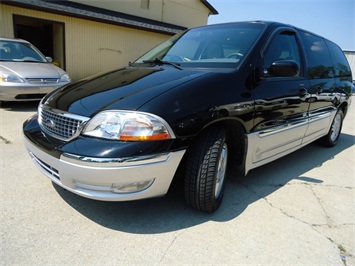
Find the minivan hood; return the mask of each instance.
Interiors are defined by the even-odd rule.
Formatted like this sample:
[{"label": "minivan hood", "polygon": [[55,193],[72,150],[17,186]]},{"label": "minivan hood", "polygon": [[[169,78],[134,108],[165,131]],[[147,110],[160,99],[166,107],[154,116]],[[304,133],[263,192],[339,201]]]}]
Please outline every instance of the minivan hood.
[{"label": "minivan hood", "polygon": [[179,70],[171,68],[164,69],[159,67],[145,68],[128,67],[123,69],[115,70],[107,73],[96,75],[68,85],[59,89],[48,95],[42,101],[42,103],[56,109],[84,116],[91,117],[101,111],[109,109],[132,110],[138,110],[139,107],[161,94],[177,86],[204,75],[209,72],[183,70]]}]

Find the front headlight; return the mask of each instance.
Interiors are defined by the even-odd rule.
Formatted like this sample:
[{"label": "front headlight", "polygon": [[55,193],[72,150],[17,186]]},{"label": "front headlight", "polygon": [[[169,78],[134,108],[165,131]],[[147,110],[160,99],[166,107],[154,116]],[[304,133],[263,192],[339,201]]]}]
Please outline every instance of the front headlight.
[{"label": "front headlight", "polygon": [[121,111],[105,111],[98,114],[88,122],[83,131],[84,136],[85,135],[101,138],[126,141],[140,141],[161,140],[174,138],[174,134],[166,122],[161,118],[151,114],[141,112]]},{"label": "front headlight", "polygon": [[61,76],[59,81],[62,82],[70,82],[71,80],[68,74],[65,74]]},{"label": "front headlight", "polygon": [[15,74],[11,73],[4,72],[0,72],[0,82],[5,82],[20,83],[24,83],[24,80],[19,76]]}]

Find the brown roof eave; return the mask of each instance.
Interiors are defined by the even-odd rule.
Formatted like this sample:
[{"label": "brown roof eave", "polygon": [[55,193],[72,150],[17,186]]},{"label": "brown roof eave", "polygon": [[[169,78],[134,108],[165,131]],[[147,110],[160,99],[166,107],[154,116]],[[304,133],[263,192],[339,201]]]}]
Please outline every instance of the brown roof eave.
[{"label": "brown roof eave", "polygon": [[[123,22],[104,19],[96,17],[89,16],[84,14],[80,14],[71,12],[67,12],[62,10],[58,10],[50,8],[43,6],[34,5],[26,3],[20,1],[2,0],[0,4],[3,4],[13,6],[30,9],[45,12],[77,18],[104,23],[114,25],[126,27],[135,29],[148,31],[163,34],[170,35],[174,35],[179,32],[186,29],[185,27],[175,26],[172,28],[146,23],[136,23],[136,25],[131,23],[127,23]],[[145,24],[143,25],[137,25],[139,24]]]},{"label": "brown roof eave", "polygon": [[215,15],[219,14],[217,10],[206,0],[200,0],[210,11],[212,15]]}]

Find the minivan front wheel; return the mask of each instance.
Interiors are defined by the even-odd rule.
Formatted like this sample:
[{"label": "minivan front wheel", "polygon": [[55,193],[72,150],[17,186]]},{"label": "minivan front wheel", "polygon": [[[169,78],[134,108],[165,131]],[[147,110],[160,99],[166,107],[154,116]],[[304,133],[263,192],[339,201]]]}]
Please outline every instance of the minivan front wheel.
[{"label": "minivan front wheel", "polygon": [[222,128],[213,128],[202,135],[198,139],[189,149],[187,155],[184,188],[186,202],[191,208],[205,212],[213,212],[219,207],[223,199],[226,177],[228,154],[228,146],[226,140],[226,130]]},{"label": "minivan front wheel", "polygon": [[343,122],[344,116],[343,112],[339,109],[336,114],[333,120],[329,131],[328,134],[321,139],[321,142],[324,146],[329,147],[333,147],[337,142],[340,136]]}]

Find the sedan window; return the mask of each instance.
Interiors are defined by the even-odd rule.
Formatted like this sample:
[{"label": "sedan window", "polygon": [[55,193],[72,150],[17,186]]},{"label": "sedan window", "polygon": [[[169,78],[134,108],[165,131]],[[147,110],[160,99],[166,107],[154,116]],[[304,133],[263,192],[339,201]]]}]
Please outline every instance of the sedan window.
[{"label": "sedan window", "polygon": [[19,42],[9,41],[0,41],[0,60],[3,61],[10,61],[33,62],[47,62],[46,58],[33,46],[31,44]]}]

